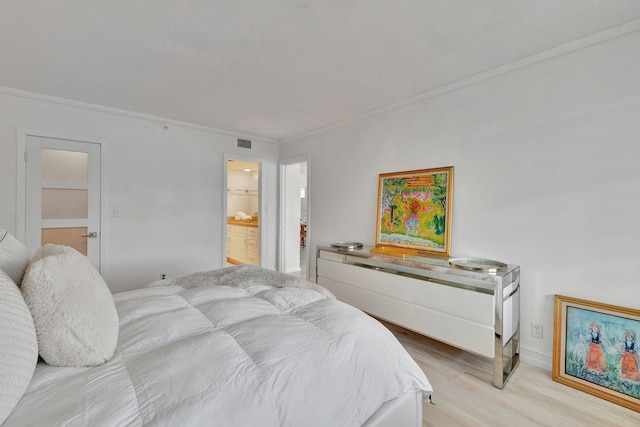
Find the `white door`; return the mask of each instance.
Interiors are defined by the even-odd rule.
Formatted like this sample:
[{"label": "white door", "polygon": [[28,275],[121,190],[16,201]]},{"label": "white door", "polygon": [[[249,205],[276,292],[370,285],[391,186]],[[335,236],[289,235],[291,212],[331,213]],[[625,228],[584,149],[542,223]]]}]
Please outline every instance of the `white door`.
[{"label": "white door", "polygon": [[26,135],[25,228],[25,244],[32,251],[47,243],[63,244],[72,247],[87,256],[96,269],[100,270],[100,178],[100,144],[40,136]]}]

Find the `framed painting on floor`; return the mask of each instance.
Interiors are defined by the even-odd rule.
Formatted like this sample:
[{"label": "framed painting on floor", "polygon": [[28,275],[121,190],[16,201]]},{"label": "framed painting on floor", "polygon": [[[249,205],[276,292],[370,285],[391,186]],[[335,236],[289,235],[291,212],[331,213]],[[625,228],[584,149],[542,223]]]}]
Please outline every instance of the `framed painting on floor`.
[{"label": "framed painting on floor", "polygon": [[640,412],[640,380],[637,337],[640,332],[640,310],[627,308],[558,295],[555,295],[555,309],[552,378],[559,382]]}]

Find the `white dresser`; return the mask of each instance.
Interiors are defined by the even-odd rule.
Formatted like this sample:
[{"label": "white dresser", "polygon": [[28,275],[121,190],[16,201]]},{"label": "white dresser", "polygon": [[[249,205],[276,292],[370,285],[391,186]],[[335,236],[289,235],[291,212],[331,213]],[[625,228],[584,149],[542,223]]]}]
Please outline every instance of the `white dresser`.
[{"label": "white dresser", "polygon": [[520,270],[518,266],[509,265],[493,273],[466,270],[453,267],[446,258],[433,258],[422,256],[398,257],[370,253],[367,247],[360,250],[344,251],[329,247],[317,247],[316,275],[317,283],[331,290],[337,298],[377,317],[406,328],[465,350],[493,359],[494,363],[493,385],[501,389],[519,362],[519,296]]}]

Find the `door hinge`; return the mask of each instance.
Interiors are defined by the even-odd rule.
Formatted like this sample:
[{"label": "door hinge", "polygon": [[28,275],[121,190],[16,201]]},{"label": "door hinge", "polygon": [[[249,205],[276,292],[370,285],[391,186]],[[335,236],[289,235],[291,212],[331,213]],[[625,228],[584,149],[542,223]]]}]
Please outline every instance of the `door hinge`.
[{"label": "door hinge", "polygon": [[27,151],[25,151],[24,154],[24,160],[26,163],[27,159]]}]

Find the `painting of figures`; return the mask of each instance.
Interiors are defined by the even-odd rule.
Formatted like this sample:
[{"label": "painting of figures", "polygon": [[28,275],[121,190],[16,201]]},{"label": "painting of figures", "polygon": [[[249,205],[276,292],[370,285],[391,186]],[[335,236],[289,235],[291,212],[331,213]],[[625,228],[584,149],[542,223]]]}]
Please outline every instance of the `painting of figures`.
[{"label": "painting of figures", "polygon": [[575,387],[631,408],[640,411],[640,380],[637,336],[640,332],[640,311],[626,308],[555,295],[556,311],[554,342],[553,379]]},{"label": "painting of figures", "polygon": [[376,246],[382,245],[393,246],[446,255],[450,255],[451,221],[451,210],[453,194],[453,167],[444,167],[431,169],[394,173],[381,174],[379,178],[378,195],[377,236]]}]

